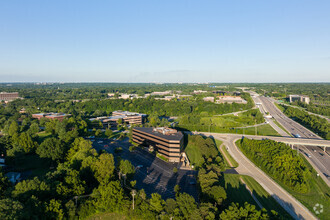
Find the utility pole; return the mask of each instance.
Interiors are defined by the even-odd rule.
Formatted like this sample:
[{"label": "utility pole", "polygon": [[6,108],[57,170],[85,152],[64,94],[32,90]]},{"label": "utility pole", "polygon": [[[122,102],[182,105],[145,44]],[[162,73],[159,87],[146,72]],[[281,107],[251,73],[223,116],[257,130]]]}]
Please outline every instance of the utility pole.
[{"label": "utility pole", "polygon": [[257,137],[257,129],[256,118],[255,121],[255,134]]},{"label": "utility pole", "polygon": [[133,202],[132,207],[133,205],[133,211],[134,209],[134,197],[136,194],[136,190],[133,189],[132,192]]}]

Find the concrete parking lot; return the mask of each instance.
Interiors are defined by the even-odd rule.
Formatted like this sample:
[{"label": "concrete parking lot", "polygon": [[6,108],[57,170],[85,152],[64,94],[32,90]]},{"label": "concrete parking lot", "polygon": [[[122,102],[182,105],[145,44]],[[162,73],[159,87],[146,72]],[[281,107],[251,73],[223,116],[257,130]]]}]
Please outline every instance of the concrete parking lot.
[{"label": "concrete parking lot", "polygon": [[[181,192],[185,192],[192,195],[197,202],[198,196],[196,182],[196,178],[197,172],[192,170],[184,170],[178,169],[178,173],[173,173],[173,168],[178,166],[178,164],[169,163],[157,158],[154,154],[150,153],[138,147],[133,153],[129,151],[130,144],[127,137],[126,139],[122,140],[111,141],[107,139],[96,139],[93,143],[93,147],[98,150],[105,150],[110,153],[114,154],[114,156],[119,156],[123,159],[129,160],[137,169],[134,178],[137,181],[136,186],[137,190],[143,188],[148,196],[156,192],[160,194],[163,199],[171,198],[175,198],[174,185],[179,185],[181,189]],[[121,153],[115,153],[115,148],[119,147],[123,148]]]}]

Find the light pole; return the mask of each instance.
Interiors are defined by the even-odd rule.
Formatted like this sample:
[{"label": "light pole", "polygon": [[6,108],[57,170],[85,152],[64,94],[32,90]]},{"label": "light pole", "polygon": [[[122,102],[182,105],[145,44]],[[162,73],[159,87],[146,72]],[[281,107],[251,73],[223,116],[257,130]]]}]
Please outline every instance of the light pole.
[{"label": "light pole", "polygon": [[136,194],[136,190],[133,189],[132,192],[133,202],[132,207],[133,205],[133,211],[134,209],[134,197]]}]

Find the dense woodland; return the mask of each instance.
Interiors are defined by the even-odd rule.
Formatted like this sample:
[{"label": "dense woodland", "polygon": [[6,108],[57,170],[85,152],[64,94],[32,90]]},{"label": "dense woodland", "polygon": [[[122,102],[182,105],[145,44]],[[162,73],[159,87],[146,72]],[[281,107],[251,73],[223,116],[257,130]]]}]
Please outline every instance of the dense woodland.
[{"label": "dense woodland", "polygon": [[283,183],[294,191],[302,193],[307,193],[309,190],[308,181],[307,181],[310,176],[310,172],[306,167],[303,161],[300,157],[297,157],[297,153],[284,143],[279,143],[275,141],[269,140],[251,140],[245,138],[237,142],[242,152],[258,166],[272,177],[277,180]]},{"label": "dense woodland", "polygon": [[[164,201],[156,192],[148,198],[143,189],[137,190],[135,198],[135,210],[132,209],[132,198],[131,193],[136,183],[133,179],[135,169],[129,161],[120,159],[120,153],[113,155],[103,151],[97,152],[92,146],[91,142],[82,138],[86,132],[87,124],[82,120],[71,118],[61,122],[56,120],[52,121],[43,120],[21,125],[12,120],[9,126],[5,130],[5,135],[0,138],[0,145],[1,153],[5,155],[10,170],[25,172],[24,166],[19,166],[21,160],[28,158],[35,160],[43,160],[43,166],[48,171],[29,176],[15,185],[11,184],[4,175],[4,171],[0,171],[0,219],[83,219],[97,213],[119,213],[134,219],[171,219],[206,219],[233,218],[241,219],[251,216],[257,216],[261,219],[269,219],[270,214],[275,218],[277,213],[269,213],[265,210],[258,210],[253,206],[246,204],[242,207],[238,204],[227,204],[226,200],[228,196],[219,182],[224,165],[223,160],[216,148],[212,139],[205,139],[199,136],[193,137],[189,141],[196,141],[203,149],[203,156],[205,160],[198,176],[198,184],[201,190],[200,203],[196,202],[192,196],[180,192],[180,187],[176,187],[176,198]],[[45,126],[46,132],[51,135],[40,136],[39,128],[41,124]],[[119,177],[122,173],[127,175],[127,186],[122,182]]]}]

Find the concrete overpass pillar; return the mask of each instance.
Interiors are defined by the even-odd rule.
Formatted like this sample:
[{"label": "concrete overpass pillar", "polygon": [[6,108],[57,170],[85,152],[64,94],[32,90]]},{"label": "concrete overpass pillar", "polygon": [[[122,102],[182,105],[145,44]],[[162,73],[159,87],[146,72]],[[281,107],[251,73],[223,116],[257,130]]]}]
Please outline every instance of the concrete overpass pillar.
[{"label": "concrete overpass pillar", "polygon": [[323,149],[325,153],[326,151],[326,146],[323,146]]}]

